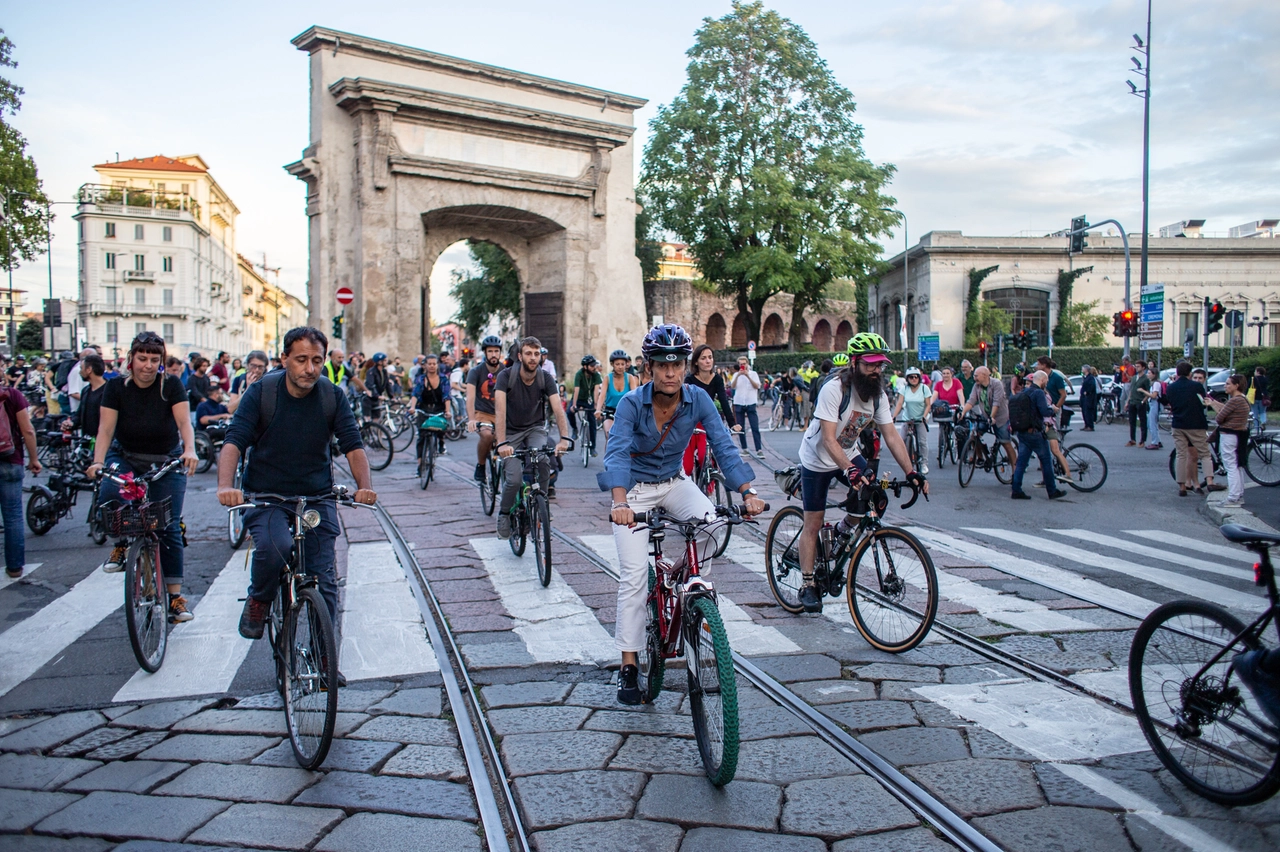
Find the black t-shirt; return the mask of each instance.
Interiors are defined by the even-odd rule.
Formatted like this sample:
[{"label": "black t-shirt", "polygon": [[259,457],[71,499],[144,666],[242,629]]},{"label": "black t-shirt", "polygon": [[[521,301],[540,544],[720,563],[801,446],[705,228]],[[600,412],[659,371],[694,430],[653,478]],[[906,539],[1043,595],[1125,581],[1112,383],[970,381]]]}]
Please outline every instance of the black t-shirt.
[{"label": "black t-shirt", "polygon": [[545,420],[544,402],[550,396],[558,393],[555,380],[545,370],[537,369],[531,383],[526,385],[521,375],[522,368],[514,366],[504,370],[498,375],[495,390],[506,393],[506,416],[508,433],[515,431],[523,431],[543,424]]},{"label": "black t-shirt", "polygon": [[20,384],[26,377],[27,372],[25,367],[15,365],[8,368],[6,372],[11,384],[16,385]]},{"label": "black t-shirt", "polygon": [[80,429],[82,435],[96,438],[100,421],[100,411],[107,385],[106,383],[96,390],[92,389],[91,385],[86,383],[81,393],[80,404],[72,416],[73,425]]},{"label": "black t-shirt", "polygon": [[490,371],[486,362],[482,362],[471,370],[467,378],[467,384],[474,386],[476,390],[474,395],[475,403],[475,411],[490,414],[495,414],[493,396],[497,375],[497,371]]},{"label": "black t-shirt", "polygon": [[211,384],[210,378],[208,374],[202,376],[197,373],[193,373],[188,377],[187,391],[190,404],[193,408],[208,397]]},{"label": "black t-shirt", "polygon": [[126,452],[150,455],[167,455],[179,445],[180,433],[171,408],[188,401],[181,382],[177,377],[162,374],[163,378],[153,382],[149,387],[143,388],[133,381],[126,382],[125,376],[112,379],[106,383],[101,407],[118,411],[115,439]]}]

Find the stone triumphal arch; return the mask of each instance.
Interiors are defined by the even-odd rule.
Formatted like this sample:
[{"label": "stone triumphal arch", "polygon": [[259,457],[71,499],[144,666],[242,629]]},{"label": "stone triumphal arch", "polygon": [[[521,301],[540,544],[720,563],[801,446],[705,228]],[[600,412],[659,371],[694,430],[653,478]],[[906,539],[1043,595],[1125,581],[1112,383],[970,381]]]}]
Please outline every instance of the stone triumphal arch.
[{"label": "stone triumphal arch", "polygon": [[451,243],[469,238],[493,242],[510,254],[521,281],[523,331],[541,338],[558,364],[568,367],[595,348],[636,348],[646,326],[640,268],[634,253],[633,113],[645,100],[313,26],[292,42],[310,55],[310,144],[287,171],[306,182],[309,225],[309,286],[311,323],[326,330],[339,309],[334,291],[347,285],[356,299],[346,310],[346,346],[406,355],[422,351],[429,331],[429,287],[448,283],[429,279],[434,262]]}]

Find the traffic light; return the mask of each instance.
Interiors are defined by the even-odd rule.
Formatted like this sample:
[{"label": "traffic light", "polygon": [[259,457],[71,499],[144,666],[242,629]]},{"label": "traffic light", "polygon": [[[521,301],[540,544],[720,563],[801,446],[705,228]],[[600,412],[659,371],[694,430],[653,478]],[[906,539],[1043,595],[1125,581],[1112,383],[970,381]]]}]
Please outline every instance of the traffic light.
[{"label": "traffic light", "polygon": [[1070,231],[1074,232],[1079,231],[1079,233],[1072,233],[1070,237],[1070,243],[1069,254],[1082,254],[1087,244],[1083,231],[1088,225],[1087,218],[1083,216],[1079,216],[1072,219]]},{"label": "traffic light", "polygon": [[1139,320],[1137,314],[1131,310],[1126,310],[1121,312],[1121,318],[1123,330],[1123,336],[1130,337],[1136,337],[1139,333]]},{"label": "traffic light", "polygon": [[978,340],[978,347],[979,355],[985,357],[987,353],[988,349],[988,345],[987,341],[983,340]]},{"label": "traffic light", "polygon": [[335,340],[341,340],[343,337],[344,318],[341,314],[332,318],[332,335]]},{"label": "traffic light", "polygon": [[1215,301],[1208,307],[1208,316],[1206,328],[1206,334],[1212,334],[1222,329],[1225,315],[1225,309],[1220,301]]},{"label": "traffic light", "polygon": [[1024,329],[1018,331],[1014,337],[1014,347],[1020,350],[1026,350],[1028,347],[1027,342],[1028,332]]},{"label": "traffic light", "polygon": [[1118,337],[1124,337],[1124,327],[1122,319],[1123,311],[1118,311],[1113,314],[1113,336]]},{"label": "traffic light", "polygon": [[1029,330],[1025,332],[1027,336],[1026,343],[1026,348],[1031,349],[1038,347],[1039,343],[1037,330]]}]

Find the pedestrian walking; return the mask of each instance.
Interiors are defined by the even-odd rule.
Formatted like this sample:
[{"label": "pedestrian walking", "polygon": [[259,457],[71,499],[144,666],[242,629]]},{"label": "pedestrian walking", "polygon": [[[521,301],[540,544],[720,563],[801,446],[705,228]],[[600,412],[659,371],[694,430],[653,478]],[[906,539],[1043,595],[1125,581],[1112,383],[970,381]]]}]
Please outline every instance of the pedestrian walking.
[{"label": "pedestrian walking", "polygon": [[1243,508],[1244,487],[1242,470],[1248,445],[1249,406],[1244,391],[1249,381],[1243,376],[1236,374],[1226,380],[1225,387],[1229,399],[1223,404],[1209,397],[1205,402],[1217,412],[1217,430],[1219,434],[1219,445],[1220,457],[1227,474],[1227,493],[1225,502],[1221,504],[1222,508]]},{"label": "pedestrian walking", "polygon": [[1057,499],[1066,495],[1057,485],[1049,443],[1045,436],[1047,427],[1053,423],[1056,414],[1044,389],[1048,383],[1049,374],[1042,370],[1038,370],[1030,376],[1025,389],[1009,401],[1009,428],[1017,436],[1019,443],[1017,457],[1012,480],[1012,500],[1027,500],[1032,498],[1023,490],[1023,479],[1032,453],[1039,459],[1044,487],[1049,499]]},{"label": "pedestrian walking", "polygon": [[[1172,429],[1177,455],[1177,467],[1179,487],[1179,495],[1184,497],[1192,490],[1201,495],[1213,487],[1213,463],[1207,441],[1207,419],[1204,412],[1205,390],[1203,386],[1190,378],[1192,370],[1190,363],[1184,360],[1177,363],[1175,370],[1177,379],[1170,384],[1165,394],[1172,412]],[[1205,487],[1199,486],[1196,471],[1197,460],[1204,475]]]},{"label": "pedestrian walking", "polygon": [[1136,365],[1137,371],[1129,381],[1126,405],[1130,431],[1130,438],[1126,446],[1130,447],[1139,445],[1138,435],[1141,434],[1141,444],[1146,445],[1148,438],[1148,427],[1147,414],[1149,407],[1147,394],[1149,393],[1151,384],[1150,378],[1146,371],[1145,362],[1139,360]]},{"label": "pedestrian walking", "polygon": [[1268,381],[1266,375],[1266,368],[1258,365],[1255,369],[1250,394],[1251,412],[1256,426],[1260,431],[1265,429],[1270,401],[1268,394]]},{"label": "pedestrian walking", "polygon": [[1095,432],[1094,425],[1097,419],[1097,414],[1099,395],[1099,387],[1097,373],[1095,369],[1089,365],[1083,365],[1081,387],[1079,395],[1081,412],[1084,423],[1082,431]]},{"label": "pedestrian walking", "polygon": [[[761,384],[758,373],[749,368],[747,356],[738,356],[738,371],[732,379],[734,414],[738,423],[749,424],[755,448],[755,456],[763,461],[764,457],[757,413],[758,395]],[[739,432],[740,445],[745,453],[747,446],[745,428]]]}]

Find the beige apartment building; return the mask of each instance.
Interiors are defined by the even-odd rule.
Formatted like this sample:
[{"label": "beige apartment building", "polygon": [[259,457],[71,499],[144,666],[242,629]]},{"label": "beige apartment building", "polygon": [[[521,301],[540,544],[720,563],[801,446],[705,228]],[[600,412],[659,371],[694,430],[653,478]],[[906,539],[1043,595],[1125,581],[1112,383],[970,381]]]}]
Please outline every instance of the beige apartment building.
[{"label": "beige apartment building", "polygon": [[[1057,322],[1059,309],[1059,272],[1093,267],[1073,283],[1072,303],[1099,301],[1097,311],[1107,317],[1124,308],[1125,262],[1123,239],[1115,230],[1089,234],[1083,254],[1068,255],[1068,236],[1018,237],[980,237],[949,230],[928,231],[906,253],[908,277],[904,283],[904,253],[888,259],[889,269],[869,293],[869,324],[897,348],[914,348],[917,334],[937,332],[943,349],[962,347],[970,270],[998,267],[981,282],[980,298],[996,303],[1014,316],[1014,329],[1036,330],[1043,342]],[[1164,228],[1148,241],[1149,283],[1164,283],[1163,346],[1180,346],[1187,331],[1200,335],[1202,305],[1206,297],[1245,314],[1245,326],[1237,331],[1237,343],[1280,346],[1280,239],[1275,239],[1276,220],[1264,220],[1234,228],[1225,236],[1210,236],[1202,231],[1203,220],[1189,220]],[[1136,311],[1139,300],[1141,234],[1130,234],[1131,301]],[[1210,346],[1227,346],[1227,329],[1211,337]],[[1118,345],[1122,341],[1111,336],[1109,323],[1107,341]],[[902,333],[902,306],[905,310],[905,337]]]},{"label": "beige apartment building", "polygon": [[265,269],[265,259],[262,265],[255,264],[247,258],[238,254],[237,259],[243,296],[242,309],[249,344],[245,351],[256,349],[261,350],[272,356],[279,356],[282,339],[289,329],[306,324],[308,317],[306,304],[265,277],[263,273],[279,271]]}]

